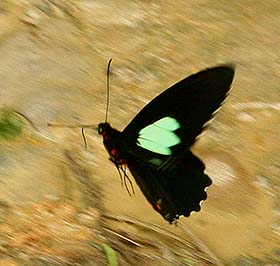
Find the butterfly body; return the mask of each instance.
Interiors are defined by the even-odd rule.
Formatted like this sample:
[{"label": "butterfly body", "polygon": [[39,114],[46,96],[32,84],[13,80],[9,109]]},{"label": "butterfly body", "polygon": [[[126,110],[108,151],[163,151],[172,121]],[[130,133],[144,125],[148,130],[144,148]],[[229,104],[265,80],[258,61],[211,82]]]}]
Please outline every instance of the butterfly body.
[{"label": "butterfly body", "polygon": [[186,78],[171,87],[155,98],[141,110],[122,132],[112,128],[108,122],[98,124],[98,131],[103,137],[103,142],[112,162],[113,162],[124,179],[128,178],[125,170],[127,166],[144,195],[156,211],[160,213],[165,219],[171,223],[178,219],[180,215],[189,216],[191,212],[200,210],[200,202],[208,198],[204,189],[212,184],[211,179],[204,173],[205,167],[202,161],[195,156],[189,149],[209,121],[227,96],[234,74],[234,70],[232,66],[225,65],[207,69]]},{"label": "butterfly body", "polygon": [[[122,152],[123,148],[125,147],[124,142],[125,144],[125,140],[123,140],[121,132],[111,127],[109,123],[100,123],[98,126],[98,133],[103,136],[103,143],[106,149],[110,156],[110,160],[117,164],[118,165],[126,164],[126,156],[125,152]],[[126,149],[123,150],[127,150],[127,147]]]}]

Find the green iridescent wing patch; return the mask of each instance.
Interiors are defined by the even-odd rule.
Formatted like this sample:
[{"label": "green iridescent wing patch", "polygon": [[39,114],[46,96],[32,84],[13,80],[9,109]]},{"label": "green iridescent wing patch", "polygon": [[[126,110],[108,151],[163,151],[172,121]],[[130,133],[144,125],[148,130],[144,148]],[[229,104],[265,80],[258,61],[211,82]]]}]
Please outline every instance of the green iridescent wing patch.
[{"label": "green iridescent wing patch", "polygon": [[164,155],[171,155],[172,153],[170,147],[174,146],[180,143],[181,141],[174,131],[180,128],[180,124],[178,122],[175,118],[165,117],[149,125],[144,128],[139,132],[139,136],[137,140],[137,145],[152,152]]}]

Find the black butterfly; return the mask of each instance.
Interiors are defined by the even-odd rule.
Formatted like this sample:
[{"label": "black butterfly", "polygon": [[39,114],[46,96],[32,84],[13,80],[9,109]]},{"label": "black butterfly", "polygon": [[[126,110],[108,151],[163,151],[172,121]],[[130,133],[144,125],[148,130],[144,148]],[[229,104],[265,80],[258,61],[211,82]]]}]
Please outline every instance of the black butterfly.
[{"label": "black butterfly", "polygon": [[234,75],[234,65],[222,65],[201,71],[182,80],[156,97],[140,111],[122,132],[112,128],[108,122],[98,124],[98,133],[102,135],[104,144],[110,156],[110,160],[114,163],[123,178],[128,178],[125,170],[127,166],[147,199],[156,211],[160,213],[164,218],[171,223],[183,215],[188,217],[192,211],[200,211],[200,201],[207,199],[205,188],[211,185],[212,181],[204,172],[205,166],[189,149],[195,141],[213,115],[218,110],[228,94]]}]

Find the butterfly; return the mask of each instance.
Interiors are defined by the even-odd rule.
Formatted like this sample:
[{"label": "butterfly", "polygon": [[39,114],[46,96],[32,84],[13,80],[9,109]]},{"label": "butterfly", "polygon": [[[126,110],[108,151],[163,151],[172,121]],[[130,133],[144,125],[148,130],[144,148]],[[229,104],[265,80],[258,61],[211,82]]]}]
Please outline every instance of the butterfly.
[{"label": "butterfly", "polygon": [[144,107],[122,131],[115,129],[106,121],[98,125],[98,132],[103,138],[103,142],[111,160],[117,168],[121,177],[127,180],[126,167],[128,167],[137,184],[152,207],[166,220],[170,223],[174,222],[182,215],[188,217],[194,211],[198,212],[201,208],[200,203],[207,198],[206,189],[213,181],[204,173],[205,165],[199,158],[192,153],[190,149],[200,134],[207,126],[209,121],[221,106],[228,94],[233,80],[235,70],[233,65],[221,65],[203,70],[180,81],[160,94]]}]

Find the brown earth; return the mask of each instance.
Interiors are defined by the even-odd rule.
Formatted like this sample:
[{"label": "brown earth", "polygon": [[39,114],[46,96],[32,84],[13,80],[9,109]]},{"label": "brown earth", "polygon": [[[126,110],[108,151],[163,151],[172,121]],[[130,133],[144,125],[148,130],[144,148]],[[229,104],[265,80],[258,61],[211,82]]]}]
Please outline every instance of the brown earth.
[{"label": "brown earth", "polygon": [[[155,1],[25,0],[0,1],[0,111],[15,110],[29,118],[40,132],[35,130],[26,119],[13,112],[14,119],[24,127],[19,135],[0,141],[0,266],[24,265],[116,265],[116,259],[122,265],[280,265],[280,182],[279,141],[280,105],[279,82],[280,5],[277,0],[255,1],[198,0],[194,1]],[[209,129],[198,141],[193,150],[206,164],[207,172],[213,181],[201,211],[179,221],[178,226],[169,225],[149,205],[135,184],[136,193],[131,198],[120,183],[117,171],[108,160],[100,137],[95,130],[86,130],[88,147],[86,151],[79,129],[49,128],[47,122],[70,124],[82,123],[95,125],[104,120],[106,97],[106,65],[109,58],[113,58],[111,82],[109,120],[114,127],[122,129],[147,102],[173,83],[203,68],[226,62],[236,63],[236,74],[231,94]]]}]

